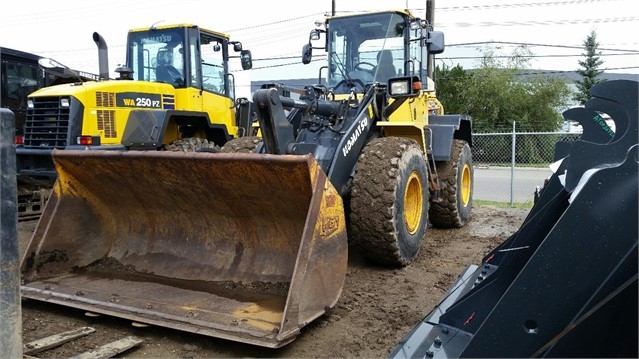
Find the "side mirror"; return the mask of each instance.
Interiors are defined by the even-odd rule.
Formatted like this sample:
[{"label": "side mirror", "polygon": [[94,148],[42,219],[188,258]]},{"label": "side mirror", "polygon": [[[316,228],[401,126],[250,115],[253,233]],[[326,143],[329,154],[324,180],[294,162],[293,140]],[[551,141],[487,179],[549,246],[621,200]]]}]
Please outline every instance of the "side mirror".
[{"label": "side mirror", "polygon": [[313,30],[312,30],[309,36],[309,39],[312,40],[319,40],[320,38],[320,31],[319,29],[315,29]]},{"label": "side mirror", "polygon": [[308,64],[311,62],[312,56],[312,47],[310,43],[309,44],[305,44],[303,47],[302,54],[302,63],[304,64]]},{"label": "side mirror", "polygon": [[214,52],[219,52],[221,50],[221,46],[218,44],[220,43],[216,44],[213,47]]},{"label": "side mirror", "polygon": [[250,50],[241,50],[240,55],[240,56],[241,63],[243,70],[248,70],[252,68],[252,56]]},{"label": "side mirror", "polygon": [[444,40],[444,33],[440,31],[432,31],[428,33],[427,44],[429,54],[439,54],[444,52],[445,45]]},{"label": "side mirror", "polygon": [[236,42],[233,44],[233,48],[235,52],[241,52],[242,50],[242,44],[238,42]]}]

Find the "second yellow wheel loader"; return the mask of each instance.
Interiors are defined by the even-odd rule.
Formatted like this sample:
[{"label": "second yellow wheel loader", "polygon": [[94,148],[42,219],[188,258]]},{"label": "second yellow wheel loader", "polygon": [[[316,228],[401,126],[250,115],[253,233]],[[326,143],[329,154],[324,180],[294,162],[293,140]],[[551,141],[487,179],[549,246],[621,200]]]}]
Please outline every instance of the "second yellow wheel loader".
[{"label": "second yellow wheel loader", "polygon": [[[178,151],[213,150],[231,139],[244,135],[249,128],[249,100],[235,97],[234,77],[230,72],[231,59],[239,56],[243,69],[250,69],[252,65],[250,50],[243,49],[240,42],[231,40],[229,35],[190,24],[172,24],[132,29],[128,32],[126,64],[116,69],[118,79],[109,79],[108,50],[105,40],[97,32],[92,35],[98,48],[99,78],[94,81],[85,81],[79,76],[70,83],[43,88],[30,94],[26,100],[26,117],[20,130],[22,142],[16,146],[16,159],[20,191],[25,196],[32,191],[42,204],[50,191],[57,176],[51,157],[51,151],[89,148],[104,150],[127,150],[134,149]],[[50,59],[40,59],[43,67],[63,66]]]},{"label": "second yellow wheel loader", "polygon": [[[311,31],[310,40],[327,39],[321,47],[328,52],[327,83],[294,89],[272,84],[255,92],[253,99],[261,137],[246,136],[228,141],[218,153],[151,151],[56,151],[52,153],[58,175],[57,185],[22,259],[23,296],[31,298],[220,338],[274,348],[293,342],[302,328],[337,304],[346,275],[349,242],[375,264],[402,267],[414,260],[427,233],[428,219],[436,226],[459,227],[470,219],[473,177],[470,118],[459,115],[445,115],[429,77],[429,57],[444,50],[443,34],[432,30],[429,24],[405,11],[389,11],[339,17],[328,17],[323,28]],[[362,65],[386,50],[392,54],[378,57],[393,62],[382,67]],[[311,62],[313,45],[304,46],[303,62]]]}]

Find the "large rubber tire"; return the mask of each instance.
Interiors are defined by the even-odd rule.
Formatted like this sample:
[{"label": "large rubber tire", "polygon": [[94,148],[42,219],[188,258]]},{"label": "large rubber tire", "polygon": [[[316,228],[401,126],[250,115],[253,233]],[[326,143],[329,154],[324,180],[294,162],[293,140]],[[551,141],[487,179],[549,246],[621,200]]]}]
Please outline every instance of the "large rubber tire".
[{"label": "large rubber tire", "polygon": [[246,136],[233,139],[229,141],[220,149],[219,153],[251,153],[256,152],[257,147],[261,144],[262,140],[261,138],[254,136]]},{"label": "large rubber tire", "polygon": [[440,179],[441,189],[441,201],[431,201],[429,218],[433,226],[443,228],[458,228],[463,226],[467,223],[471,216],[473,187],[474,187],[474,173],[472,155],[470,147],[466,141],[462,140],[454,140],[451,152],[451,160],[447,162],[437,162],[436,167],[437,173]]},{"label": "large rubber tire", "polygon": [[377,265],[394,266],[405,266],[415,259],[418,253],[427,228],[428,202],[428,175],[425,158],[419,145],[412,139],[397,137],[383,137],[371,140],[364,148],[358,159],[350,193],[349,232],[351,246],[369,261]]},{"label": "large rubber tire", "polygon": [[218,152],[220,147],[216,145],[212,142],[202,138],[193,137],[189,138],[185,138],[174,141],[167,145],[163,148],[167,151],[182,152]]}]

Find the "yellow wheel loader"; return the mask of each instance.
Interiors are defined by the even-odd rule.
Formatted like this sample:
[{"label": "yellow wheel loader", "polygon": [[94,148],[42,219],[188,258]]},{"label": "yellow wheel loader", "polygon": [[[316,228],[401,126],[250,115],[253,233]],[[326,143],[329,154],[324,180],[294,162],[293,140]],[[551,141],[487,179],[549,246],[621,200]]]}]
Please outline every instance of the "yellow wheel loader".
[{"label": "yellow wheel loader", "polygon": [[[66,150],[87,148],[114,150],[133,149],[183,151],[214,150],[229,140],[244,135],[249,128],[249,100],[235,97],[234,78],[229,68],[231,59],[239,56],[244,70],[252,67],[251,51],[242,49],[241,43],[230,39],[229,35],[209,30],[190,24],[176,24],[129,30],[126,63],[115,70],[120,76],[116,79],[109,79],[107,42],[97,33],[92,34],[98,48],[99,78],[95,81],[86,81],[77,72],[75,81],[38,90],[29,95],[26,102],[26,117],[21,134],[21,141],[16,147],[16,160],[19,180],[26,185],[20,187],[19,192],[26,196],[33,191],[32,197],[40,198],[39,194],[50,191],[57,176],[51,157],[52,149]],[[76,73],[51,59],[39,59],[41,67],[63,69],[70,73]]]},{"label": "yellow wheel loader", "polygon": [[[303,63],[311,62],[313,42],[326,38],[321,48],[328,52],[327,82],[295,89],[269,83],[254,93],[253,101],[260,137],[246,136],[228,141],[218,153],[154,151],[91,151],[54,150],[52,154],[59,177],[52,197],[22,258],[23,296],[180,330],[272,348],[284,346],[295,339],[302,328],[336,305],[345,279],[350,243],[374,263],[391,267],[404,266],[414,260],[427,233],[429,216],[433,225],[462,226],[470,217],[473,177],[470,118],[459,115],[445,115],[429,77],[428,57],[444,51],[443,33],[432,30],[428,23],[402,10],[327,18],[323,28],[313,30],[303,52]],[[386,49],[392,53],[379,59],[393,58],[394,71],[362,70],[362,64]]]}]

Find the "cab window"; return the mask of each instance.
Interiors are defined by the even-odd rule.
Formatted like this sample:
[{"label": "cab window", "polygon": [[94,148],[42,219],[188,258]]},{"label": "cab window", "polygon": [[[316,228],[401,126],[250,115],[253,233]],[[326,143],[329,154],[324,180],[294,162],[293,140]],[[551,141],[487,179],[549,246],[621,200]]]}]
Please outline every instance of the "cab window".
[{"label": "cab window", "polygon": [[225,79],[224,75],[225,71],[224,51],[226,51],[225,46],[219,41],[211,41],[208,43],[204,43],[201,45],[202,67],[202,77],[203,89],[207,91],[225,94],[225,89],[224,85]]}]

